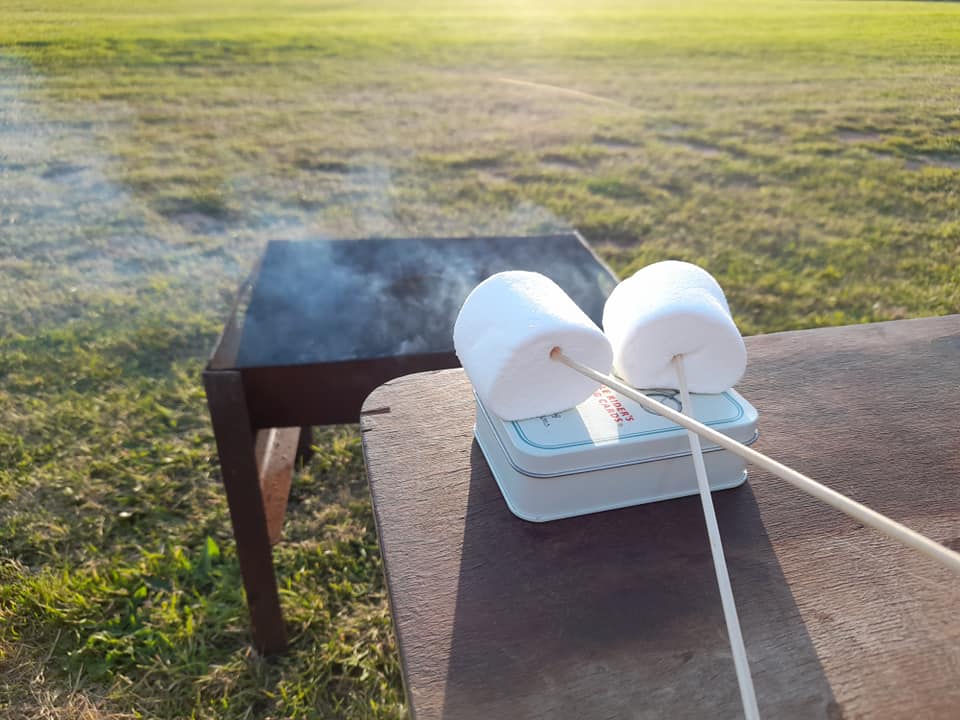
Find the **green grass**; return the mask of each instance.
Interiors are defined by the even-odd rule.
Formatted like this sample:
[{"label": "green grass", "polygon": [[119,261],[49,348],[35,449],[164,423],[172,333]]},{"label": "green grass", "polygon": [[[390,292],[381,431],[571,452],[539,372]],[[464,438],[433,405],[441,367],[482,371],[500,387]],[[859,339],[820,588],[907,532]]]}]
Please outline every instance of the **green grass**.
[{"label": "green grass", "polygon": [[741,328],[748,333],[960,311],[960,7],[947,3],[741,2],[402,2],[67,2],[6,0],[0,30],[0,716],[13,718],[186,717],[398,717],[404,700],[355,428],[330,428],[318,435],[316,458],[296,476],[284,542],[276,550],[292,643],[290,655],[270,663],[250,653],[237,567],[199,375],[237,283],[270,237],[518,233],[576,227],[624,275],[658,258],[676,257],[701,263],[721,279]]}]

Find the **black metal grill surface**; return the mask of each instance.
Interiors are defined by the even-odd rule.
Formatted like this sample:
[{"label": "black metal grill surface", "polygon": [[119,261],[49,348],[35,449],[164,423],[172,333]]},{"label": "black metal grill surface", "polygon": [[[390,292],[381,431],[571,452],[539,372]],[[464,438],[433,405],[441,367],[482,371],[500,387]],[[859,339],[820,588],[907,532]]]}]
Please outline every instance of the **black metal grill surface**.
[{"label": "black metal grill surface", "polygon": [[538,271],[556,281],[599,325],[604,301],[615,284],[607,269],[596,259],[577,234],[572,234],[524,237],[273,241],[267,246],[245,315],[236,366],[242,368],[297,365],[452,352],[452,329],[461,304],[475,284],[495,273],[508,270]]}]

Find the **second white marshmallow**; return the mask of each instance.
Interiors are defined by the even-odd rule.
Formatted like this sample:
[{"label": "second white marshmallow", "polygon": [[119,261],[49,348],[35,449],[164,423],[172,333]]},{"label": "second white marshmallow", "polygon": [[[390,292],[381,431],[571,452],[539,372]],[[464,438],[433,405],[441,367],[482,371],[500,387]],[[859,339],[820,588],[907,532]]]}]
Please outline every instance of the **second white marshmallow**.
[{"label": "second white marshmallow", "polygon": [[603,316],[603,328],[613,347],[615,373],[629,384],[639,388],[678,388],[679,382],[672,359],[682,354],[689,390],[699,393],[719,393],[732,387],[741,379],[746,368],[746,351],[741,335],[732,318],[727,301],[719,284],[708,272],[693,264],[679,261],[664,261],[647,266],[619,284],[607,300]]}]

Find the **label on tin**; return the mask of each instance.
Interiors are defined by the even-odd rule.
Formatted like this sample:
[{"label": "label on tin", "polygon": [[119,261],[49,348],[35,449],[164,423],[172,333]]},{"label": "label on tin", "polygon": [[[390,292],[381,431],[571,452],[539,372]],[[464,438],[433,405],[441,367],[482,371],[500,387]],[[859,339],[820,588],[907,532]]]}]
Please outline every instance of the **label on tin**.
[{"label": "label on tin", "polygon": [[[604,386],[577,407],[555,414],[508,423],[516,444],[544,450],[557,450],[615,442],[651,440],[672,434],[685,433],[684,429]],[[738,422],[744,415],[744,408],[728,391],[720,394],[697,394],[692,396],[694,418],[707,425],[721,425]],[[647,391],[647,395],[675,410],[681,411],[679,392],[671,390]]]}]

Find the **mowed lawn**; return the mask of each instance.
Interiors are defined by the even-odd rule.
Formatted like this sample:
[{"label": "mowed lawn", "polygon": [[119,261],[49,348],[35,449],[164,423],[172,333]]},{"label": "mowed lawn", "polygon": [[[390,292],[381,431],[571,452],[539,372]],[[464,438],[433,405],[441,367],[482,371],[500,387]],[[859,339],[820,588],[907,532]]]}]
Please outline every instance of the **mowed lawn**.
[{"label": "mowed lawn", "polygon": [[267,662],[249,651],[246,613],[199,373],[237,285],[269,238],[485,234],[578,228],[621,275],[668,256],[702,263],[721,280],[744,333],[960,312],[960,6],[945,3],[506,1],[189,2],[1,0],[0,23],[0,718],[402,717],[404,700],[356,428],[328,428],[317,434],[317,455],[295,478],[285,536],[275,553],[292,643],[288,656]]}]

